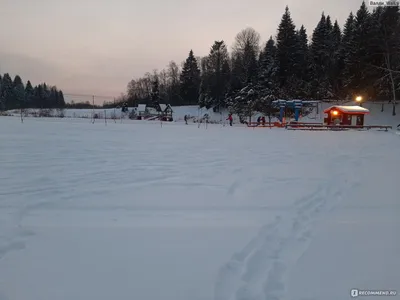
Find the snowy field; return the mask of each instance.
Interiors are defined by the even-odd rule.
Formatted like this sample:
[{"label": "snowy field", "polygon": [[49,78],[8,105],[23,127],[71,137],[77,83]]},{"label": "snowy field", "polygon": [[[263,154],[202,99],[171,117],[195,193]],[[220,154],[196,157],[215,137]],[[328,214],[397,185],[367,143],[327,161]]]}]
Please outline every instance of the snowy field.
[{"label": "snowy field", "polygon": [[[400,107],[398,104],[397,106],[398,115],[392,117],[392,105],[388,103],[384,103],[384,110],[382,113],[382,104],[377,102],[368,102],[363,104],[364,107],[370,110],[370,114],[365,116],[365,125],[389,125],[395,128],[400,122]],[[190,106],[173,106],[173,116],[174,122],[184,122],[184,116],[187,115],[191,116],[195,119],[200,119],[206,114],[208,115],[211,122],[223,123],[227,124],[226,119],[228,115],[228,111],[225,108],[221,113],[215,112],[211,109],[200,108],[197,106],[194,105]],[[107,118],[109,123],[114,121],[110,119],[114,116],[119,119],[118,122],[121,122],[121,109],[64,109],[63,112],[66,118],[74,119],[77,118],[86,118],[90,119],[95,112],[100,118],[95,122],[103,122],[99,119]],[[352,101],[348,102],[324,102],[320,103],[318,111],[315,107],[309,116],[299,118],[300,122],[322,123],[324,118],[323,111],[324,110],[333,105],[356,105],[358,104]],[[245,126],[239,123],[239,116],[233,115],[234,126]],[[9,114],[15,116],[20,116],[20,110],[12,110],[7,112]],[[37,113],[40,111],[36,109],[29,109],[28,113],[30,119],[33,112]],[[52,116],[59,116],[60,112],[56,110],[52,110]],[[252,118],[254,122],[261,113],[255,113]],[[130,122],[127,114],[123,118],[123,122]],[[272,118],[271,122],[278,121],[276,118]],[[135,108],[130,107],[129,111]],[[193,120],[188,121],[193,123]]]},{"label": "snowy field", "polygon": [[215,125],[199,128],[194,124],[187,126],[180,123],[139,122],[135,123],[91,123],[83,119],[43,119],[27,118],[23,124],[13,117],[1,117],[0,126],[0,300],[231,300],[327,300],[350,299],[351,288],[396,290],[400,293],[400,199],[399,195],[400,137],[392,132],[366,131],[330,132],[299,132],[280,129],[253,129]]}]

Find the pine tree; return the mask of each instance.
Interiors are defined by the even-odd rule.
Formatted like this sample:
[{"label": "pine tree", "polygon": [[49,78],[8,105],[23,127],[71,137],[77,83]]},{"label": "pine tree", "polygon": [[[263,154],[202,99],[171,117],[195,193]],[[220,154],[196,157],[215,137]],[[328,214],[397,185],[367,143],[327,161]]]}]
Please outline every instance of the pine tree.
[{"label": "pine tree", "polygon": [[293,91],[295,93],[291,96],[301,99],[305,99],[310,97],[310,90],[309,83],[311,78],[310,74],[312,70],[310,67],[311,64],[309,51],[307,33],[305,28],[303,24],[296,34],[297,40],[297,49],[296,53],[297,59],[295,76],[292,76],[292,84],[294,88]]},{"label": "pine tree", "polygon": [[159,82],[157,77],[153,80],[152,84],[151,97],[151,103],[154,108],[157,108],[160,103],[161,98],[160,100],[159,87]]},{"label": "pine tree", "polygon": [[332,88],[330,84],[328,75],[331,64],[331,38],[331,33],[330,29],[332,28],[330,20],[325,17],[323,12],[321,18],[318,24],[313,33],[311,46],[310,49],[310,54],[312,59],[313,75],[313,96],[318,99],[330,98],[332,95]]},{"label": "pine tree", "polygon": [[279,83],[278,64],[276,58],[277,49],[274,41],[272,37],[270,37],[259,57],[259,63],[258,61],[259,68],[257,80],[250,81],[241,89],[229,95],[230,111],[239,115],[240,119],[244,122],[247,117],[251,117],[252,114],[257,111],[263,113],[271,119],[273,112],[274,114],[275,109],[272,104],[272,101],[276,99],[279,92]]},{"label": "pine tree", "polygon": [[250,83],[254,83],[257,78],[258,74],[257,53],[252,45],[248,44],[245,47],[243,54],[243,62],[245,69],[244,67],[245,74],[244,72],[245,78],[245,82],[249,84]]},{"label": "pine tree", "polygon": [[284,86],[287,80],[291,75],[295,73],[296,67],[297,38],[296,35],[295,26],[291,18],[288,6],[286,6],[285,11],[283,15],[278,29],[277,40],[277,58],[279,66],[279,82],[281,87]]},{"label": "pine tree", "polygon": [[259,77],[260,81],[264,82],[268,81],[268,82],[272,80],[275,85],[278,74],[278,63],[276,59],[277,48],[276,47],[275,42],[271,36],[267,42],[264,49],[261,52],[259,66],[260,70],[259,71]]},{"label": "pine tree", "polygon": [[42,87],[43,89],[43,108],[50,108],[52,107],[50,102],[49,100],[50,94],[50,90],[46,83],[43,83]]},{"label": "pine tree", "polygon": [[51,106],[51,107],[55,108],[59,108],[58,97],[58,92],[56,88],[57,87],[51,87],[49,93],[49,102]]},{"label": "pine tree", "polygon": [[58,91],[58,94],[59,104],[61,108],[64,108],[66,105],[63,92],[61,91],[62,90]]},{"label": "pine tree", "polygon": [[45,104],[45,94],[44,89],[42,84],[38,84],[40,85],[35,86],[34,91],[34,97],[35,107],[42,109],[46,108]]},{"label": "pine tree", "polygon": [[15,103],[15,108],[19,108],[21,109],[25,107],[26,106],[25,101],[25,88],[21,79],[20,76],[16,75],[13,82],[13,92]]},{"label": "pine tree", "polygon": [[298,69],[298,75],[300,76],[304,75],[305,67],[307,66],[308,62],[307,60],[309,48],[308,50],[308,42],[307,33],[305,27],[302,25],[300,29],[297,33],[297,37],[298,51],[297,50],[298,64],[299,68]]},{"label": "pine tree", "polygon": [[206,59],[207,65],[206,67],[207,71],[207,86],[206,93],[204,97],[204,103],[206,108],[216,107],[220,108],[225,106],[225,94],[227,93],[229,86],[230,74],[229,61],[229,57],[226,45],[225,45],[224,41],[216,41],[211,48],[210,53],[207,60]]},{"label": "pine tree", "polygon": [[336,20],[331,31],[330,36],[330,50],[331,48],[330,55],[329,80],[332,87],[333,95],[339,98],[341,93],[342,87],[342,83],[340,79],[341,72],[340,61],[341,58],[340,53],[341,43],[342,39],[342,35],[341,30],[337,21]]},{"label": "pine tree", "polygon": [[231,61],[232,68],[231,72],[230,83],[230,93],[234,93],[240,90],[244,87],[243,81],[241,77],[243,73],[242,66],[242,64],[240,58],[236,56],[232,56]]},{"label": "pine tree", "polygon": [[185,105],[192,104],[196,104],[198,100],[199,96],[200,86],[201,80],[200,71],[197,60],[194,56],[193,52],[194,51],[190,50],[189,55],[184,64],[180,77],[180,95],[182,96]]},{"label": "pine tree", "polygon": [[373,85],[372,79],[369,73],[371,57],[370,48],[369,50],[371,27],[371,17],[365,2],[363,2],[360,8],[357,12],[351,37],[347,45],[347,54],[345,60],[345,64],[346,84],[349,96],[352,97],[356,94],[372,94],[370,89]]},{"label": "pine tree", "polygon": [[0,73],[0,111],[4,111],[5,110],[5,106],[3,94],[2,90],[3,88],[3,78]]},{"label": "pine tree", "polygon": [[337,54],[340,48],[342,39],[342,35],[340,27],[337,21],[336,19],[332,30],[332,50]]},{"label": "pine tree", "polygon": [[340,77],[339,77],[343,90],[341,93],[341,97],[347,97],[349,89],[348,86],[349,84],[348,77],[350,77],[349,68],[346,64],[350,59],[350,54],[353,48],[352,43],[354,32],[355,25],[355,21],[353,13],[350,13],[344,25],[342,39],[341,44],[339,50],[339,57],[338,66],[340,74]]},{"label": "pine tree", "polygon": [[9,74],[7,73],[3,75],[2,86],[2,94],[4,110],[9,110],[15,108],[14,94],[13,91],[13,82]]},{"label": "pine tree", "polygon": [[327,15],[326,20],[326,28],[327,32],[331,32],[333,29],[333,27],[331,19],[329,15]]},{"label": "pine tree", "polygon": [[28,107],[32,106],[33,89],[33,87],[30,81],[28,80],[26,84],[25,91],[25,101]]}]

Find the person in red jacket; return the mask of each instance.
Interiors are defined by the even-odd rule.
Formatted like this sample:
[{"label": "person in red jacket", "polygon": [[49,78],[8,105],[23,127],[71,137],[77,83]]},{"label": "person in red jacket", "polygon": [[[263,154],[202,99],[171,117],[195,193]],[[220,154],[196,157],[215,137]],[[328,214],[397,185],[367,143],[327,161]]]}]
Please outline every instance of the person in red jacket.
[{"label": "person in red jacket", "polygon": [[231,127],[233,123],[233,119],[232,114],[229,114],[227,119],[225,120],[229,120],[229,123]]}]

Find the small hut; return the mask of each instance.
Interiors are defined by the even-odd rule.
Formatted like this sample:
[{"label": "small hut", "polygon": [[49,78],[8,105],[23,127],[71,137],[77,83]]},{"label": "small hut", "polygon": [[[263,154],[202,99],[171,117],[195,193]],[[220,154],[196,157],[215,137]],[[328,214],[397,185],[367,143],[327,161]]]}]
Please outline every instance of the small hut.
[{"label": "small hut", "polygon": [[160,116],[162,120],[167,121],[172,121],[173,119],[172,115],[173,113],[172,107],[168,104],[158,104],[156,108],[159,113]]},{"label": "small hut", "polygon": [[364,116],[370,113],[368,109],[358,106],[332,106],[324,110],[324,124],[329,125],[336,125],[357,126],[364,126]]},{"label": "small hut", "polygon": [[137,117],[138,119],[142,119],[148,114],[148,110],[147,109],[146,104],[139,104],[137,108]]}]

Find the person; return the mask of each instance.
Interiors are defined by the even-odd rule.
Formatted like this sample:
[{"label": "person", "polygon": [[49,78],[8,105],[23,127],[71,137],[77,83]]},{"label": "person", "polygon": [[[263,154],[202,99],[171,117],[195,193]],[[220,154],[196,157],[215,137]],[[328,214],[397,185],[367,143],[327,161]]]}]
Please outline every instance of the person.
[{"label": "person", "polygon": [[259,126],[261,121],[261,117],[260,115],[257,119],[257,126]]},{"label": "person", "polygon": [[187,123],[188,118],[186,114],[184,117],[184,118],[186,125],[188,125],[188,121]]},{"label": "person", "polygon": [[261,119],[262,125],[265,126],[265,117],[264,115]]},{"label": "person", "polygon": [[338,126],[339,124],[340,126],[340,119],[339,118],[335,118],[333,121],[334,125]]},{"label": "person", "polygon": [[233,123],[233,119],[232,114],[229,114],[228,118],[225,120],[229,120],[229,123],[231,127]]}]

